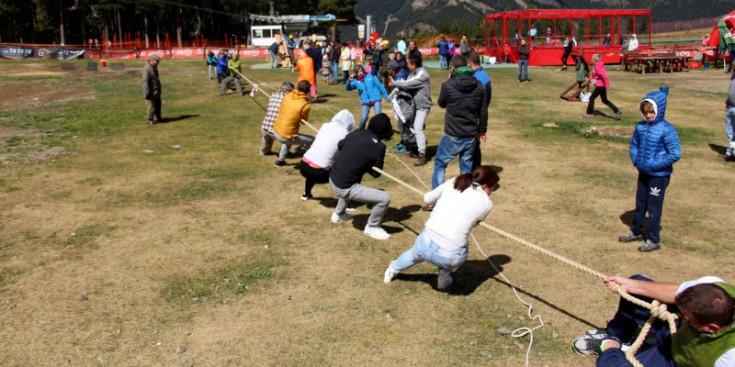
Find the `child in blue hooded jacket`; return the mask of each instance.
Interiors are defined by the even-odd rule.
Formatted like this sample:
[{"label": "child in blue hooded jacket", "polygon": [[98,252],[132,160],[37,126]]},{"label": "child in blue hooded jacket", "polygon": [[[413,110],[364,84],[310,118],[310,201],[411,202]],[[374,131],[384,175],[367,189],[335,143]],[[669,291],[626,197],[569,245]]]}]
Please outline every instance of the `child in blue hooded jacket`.
[{"label": "child in blue hooded jacket", "polygon": [[358,129],[363,130],[369,114],[370,107],[374,107],[376,116],[382,112],[381,101],[381,96],[387,100],[389,96],[385,88],[377,78],[371,74],[366,72],[362,66],[358,66],[356,73],[356,77],[350,76],[348,80],[345,84],[347,92],[357,89],[360,96],[362,107],[362,113]]},{"label": "child in blue hooded jacket", "polygon": [[673,164],[681,158],[681,148],[678,133],[675,127],[664,119],[667,101],[666,93],[658,92],[651,92],[644,97],[638,106],[645,120],[638,123],[633,134],[629,149],[632,162],[639,172],[637,186],[635,212],[631,229],[629,233],[619,238],[621,242],[643,241],[643,225],[646,211],[648,212],[650,224],[647,234],[647,238],[637,250],[644,252],[650,252],[660,249],[660,226],[664,197],[673,169]]}]

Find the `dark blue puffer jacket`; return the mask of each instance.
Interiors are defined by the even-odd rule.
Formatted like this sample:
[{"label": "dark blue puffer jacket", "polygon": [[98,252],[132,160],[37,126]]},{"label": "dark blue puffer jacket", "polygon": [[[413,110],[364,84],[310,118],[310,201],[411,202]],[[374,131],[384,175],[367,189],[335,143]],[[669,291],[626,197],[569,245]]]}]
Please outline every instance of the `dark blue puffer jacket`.
[{"label": "dark blue puffer jacket", "polygon": [[655,177],[662,177],[670,175],[673,171],[672,165],[681,158],[681,146],[676,128],[665,120],[665,114],[667,99],[665,94],[661,92],[651,92],[644,97],[641,102],[647,101],[653,104],[656,116],[652,122],[642,121],[637,124],[630,145],[630,156],[635,167],[642,172]]}]

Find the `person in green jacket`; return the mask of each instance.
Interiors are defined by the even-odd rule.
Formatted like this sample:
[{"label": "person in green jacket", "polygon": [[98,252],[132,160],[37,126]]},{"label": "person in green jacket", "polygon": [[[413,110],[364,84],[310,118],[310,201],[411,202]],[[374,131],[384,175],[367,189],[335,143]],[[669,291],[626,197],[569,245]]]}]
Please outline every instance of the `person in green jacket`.
[{"label": "person in green jacket", "polygon": [[[676,332],[672,335],[667,322],[655,322],[647,336],[648,340],[656,339],[656,344],[636,355],[637,360],[646,367],[723,367],[735,365],[735,325],[733,318],[735,311],[735,288],[718,277],[708,276],[681,283],[656,282],[642,276],[637,275],[630,278],[616,276],[604,279],[607,289],[616,292],[620,286],[628,293],[649,302],[653,300],[670,305],[668,311],[681,313]],[[636,332],[650,316],[649,310],[621,298],[618,310],[613,319],[608,322],[606,329],[598,330],[588,330],[584,337],[576,339],[573,344],[573,348],[577,353],[587,355],[599,355],[596,366],[603,367],[633,366],[627,361],[623,350],[625,345],[635,340]]]},{"label": "person in green jacket", "polygon": [[221,84],[221,95],[225,95],[226,91],[229,86],[230,82],[234,82],[237,90],[240,96],[244,95],[242,84],[240,79],[241,67],[241,61],[239,60],[239,56],[236,52],[228,62],[228,68],[230,71],[230,75],[223,80]]}]

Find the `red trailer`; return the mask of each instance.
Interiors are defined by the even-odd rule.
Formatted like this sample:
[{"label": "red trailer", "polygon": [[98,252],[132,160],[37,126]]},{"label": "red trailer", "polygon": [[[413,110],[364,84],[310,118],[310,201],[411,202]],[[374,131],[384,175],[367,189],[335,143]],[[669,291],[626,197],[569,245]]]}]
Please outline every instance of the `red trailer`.
[{"label": "red trailer", "polygon": [[[592,54],[599,53],[606,63],[620,63],[622,59],[622,39],[630,37],[640,31],[647,33],[647,42],[643,41],[644,37],[638,37],[638,52],[647,51],[651,46],[651,9],[597,10],[592,9],[544,10],[529,10],[509,11],[486,15],[485,20],[485,43],[487,56],[495,56],[500,63],[504,60],[504,46],[507,42],[511,48],[510,61],[517,62],[517,32],[528,40],[532,28],[536,28],[537,31],[529,58],[529,65],[538,66],[555,66],[562,65],[563,44],[566,37],[575,37],[577,44],[572,53],[578,53],[583,50],[588,61]],[[574,62],[570,59],[570,65]]]}]

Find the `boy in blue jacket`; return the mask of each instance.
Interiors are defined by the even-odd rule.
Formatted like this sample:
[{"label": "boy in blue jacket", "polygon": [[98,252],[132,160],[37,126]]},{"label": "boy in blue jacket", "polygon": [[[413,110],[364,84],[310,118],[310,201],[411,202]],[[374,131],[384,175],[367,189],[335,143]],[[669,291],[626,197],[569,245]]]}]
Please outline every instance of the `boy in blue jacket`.
[{"label": "boy in blue jacket", "polygon": [[646,211],[649,215],[650,225],[647,234],[647,238],[637,250],[644,252],[650,252],[660,249],[660,223],[665,192],[670,180],[670,176],[673,171],[673,164],[681,158],[681,146],[676,128],[664,119],[667,101],[666,94],[659,92],[651,92],[644,97],[638,106],[645,120],[638,123],[632,137],[630,144],[630,154],[632,162],[639,172],[637,186],[635,212],[631,229],[629,233],[619,238],[621,242],[643,241],[643,225]]}]

